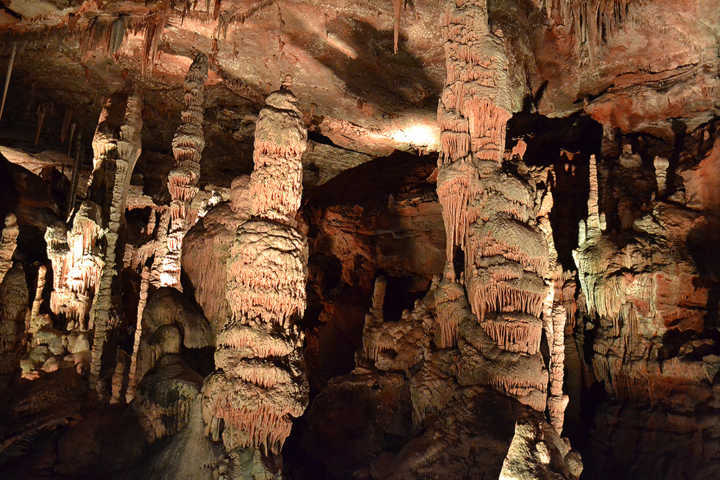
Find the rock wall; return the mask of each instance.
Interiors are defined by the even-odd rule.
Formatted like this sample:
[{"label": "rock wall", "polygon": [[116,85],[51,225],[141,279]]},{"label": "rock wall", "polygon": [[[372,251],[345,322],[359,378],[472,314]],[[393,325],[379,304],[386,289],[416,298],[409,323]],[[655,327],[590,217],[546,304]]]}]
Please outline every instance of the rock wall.
[{"label": "rock wall", "polygon": [[[718,468],[710,452],[716,449],[716,436],[705,422],[716,416],[717,394],[714,384],[718,367],[718,340],[712,324],[717,306],[712,299],[715,280],[713,254],[708,246],[715,213],[712,202],[696,201],[703,195],[688,195],[688,191],[702,190],[706,178],[699,172],[712,160],[717,143],[710,136],[706,127],[690,135],[679,145],[682,150],[676,154],[674,183],[666,181],[667,167],[660,162],[645,162],[627,147],[618,157],[604,157],[609,184],[598,182],[595,158],[591,160],[590,176],[591,195],[588,201],[588,218],[581,224],[579,246],[574,252],[586,313],[582,318],[584,356],[592,371],[588,373],[602,388],[608,397],[594,405],[596,415],[588,448],[592,458],[593,478],[622,464],[639,474],[667,478],[712,475]],[[603,441],[630,441],[632,428],[637,428],[649,444],[631,459],[618,450],[609,451],[599,446]],[[604,195],[611,196],[618,206],[618,217],[606,219],[598,205]],[[682,462],[672,460],[667,448],[682,450]],[[653,167],[658,181],[648,188],[649,179],[654,180]],[[643,198],[637,193],[649,191]],[[665,424],[661,430],[657,422]]]}]

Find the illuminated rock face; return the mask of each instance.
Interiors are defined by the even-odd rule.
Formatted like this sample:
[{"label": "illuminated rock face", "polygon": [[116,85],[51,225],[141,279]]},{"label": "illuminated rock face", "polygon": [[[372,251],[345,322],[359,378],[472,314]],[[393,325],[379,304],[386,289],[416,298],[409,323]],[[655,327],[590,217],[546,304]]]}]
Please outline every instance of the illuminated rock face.
[{"label": "illuminated rock face", "polygon": [[22,266],[17,264],[8,271],[0,285],[0,388],[4,388],[9,380],[15,375],[18,367],[20,347],[24,332],[25,317],[28,309],[27,304],[29,296]]},{"label": "illuminated rock face", "polygon": [[11,213],[6,216],[4,222],[4,227],[1,234],[0,241],[0,284],[12,265],[12,257],[16,247],[17,238],[19,233],[16,216]]},{"label": "illuminated rock face", "polygon": [[160,280],[160,286],[172,286],[180,289],[180,281],[182,241],[190,225],[189,208],[198,191],[197,185],[200,175],[200,163],[205,143],[202,125],[204,114],[204,85],[208,75],[208,58],[203,54],[197,54],[186,75],[184,86],[185,92],[185,108],[181,113],[181,120],[172,142],[172,152],[177,166],[168,174],[168,189],[172,198],[170,210],[171,214],[170,230],[167,239],[167,252],[161,261],[165,264],[165,271]]},{"label": "illuminated rock face", "polygon": [[[294,95],[284,88],[269,95],[257,121],[254,154],[254,168],[248,186],[250,219],[239,225],[227,260],[226,296],[231,314],[218,325],[215,364],[219,371],[207,378],[203,390],[203,416],[209,435],[216,440],[222,439],[228,451],[241,447],[255,447],[277,454],[290,432],[293,418],[303,413],[308,401],[308,386],[302,367],[301,347],[304,339],[294,322],[304,313],[308,252],[306,238],[296,229],[294,218],[300,203],[302,191],[302,155],[306,147],[307,136]],[[232,207],[237,210],[242,202],[234,194]]]},{"label": "illuminated rock face", "polygon": [[[650,213],[633,221],[625,233],[627,237],[622,244],[617,243],[613,234],[607,231],[598,204],[596,160],[592,158],[590,172],[590,191],[587,220],[581,221],[579,245],[573,252],[587,312],[595,325],[592,362],[593,374],[604,386],[608,393],[620,399],[638,401],[647,399],[654,404],[668,402],[680,394],[687,397],[684,403],[702,401],[703,381],[698,382],[698,371],[715,364],[714,356],[705,360],[679,357],[684,348],[671,355],[649,355],[645,352],[662,348],[662,338],[672,334],[688,336],[702,335],[706,327],[707,309],[710,292],[689,249],[693,230],[705,228],[708,210],[691,210],[680,204],[652,201]],[[620,224],[627,223],[620,217]]]}]

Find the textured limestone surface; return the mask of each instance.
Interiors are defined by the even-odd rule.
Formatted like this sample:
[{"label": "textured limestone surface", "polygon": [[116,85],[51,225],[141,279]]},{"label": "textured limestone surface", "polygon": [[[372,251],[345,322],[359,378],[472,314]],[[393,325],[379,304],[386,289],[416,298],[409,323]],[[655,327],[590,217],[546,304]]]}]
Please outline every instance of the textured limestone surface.
[{"label": "textured limestone surface", "polygon": [[4,0],[0,13],[0,478],[55,478],[303,480],[497,479],[713,479],[720,476],[720,125],[720,10],[717,0]]}]

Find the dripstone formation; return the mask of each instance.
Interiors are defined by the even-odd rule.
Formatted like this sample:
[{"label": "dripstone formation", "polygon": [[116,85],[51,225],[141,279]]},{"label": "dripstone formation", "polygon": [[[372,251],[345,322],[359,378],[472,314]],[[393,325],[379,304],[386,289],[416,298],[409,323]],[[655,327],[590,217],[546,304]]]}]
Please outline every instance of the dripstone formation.
[{"label": "dripstone formation", "polygon": [[203,54],[197,54],[186,75],[184,86],[185,92],[185,108],[181,113],[181,122],[172,142],[172,150],[177,166],[168,173],[168,190],[171,196],[170,213],[171,217],[170,230],[167,237],[168,251],[161,262],[160,286],[173,286],[180,289],[180,272],[182,241],[191,220],[190,206],[198,191],[197,185],[200,175],[200,163],[205,143],[202,125],[204,113],[204,86],[208,73],[208,58]]},{"label": "dripstone formation", "polygon": [[254,167],[248,186],[250,219],[238,226],[230,251],[225,289],[231,315],[218,326],[215,364],[219,370],[207,379],[203,388],[203,417],[209,435],[216,440],[221,439],[229,451],[239,447],[254,447],[278,454],[292,427],[292,419],[301,416],[308,402],[308,385],[302,369],[302,358],[300,354],[303,338],[296,325],[297,319],[302,316],[306,303],[305,289],[308,255],[306,238],[296,228],[295,215],[299,207],[302,193],[302,172],[301,157],[306,148],[307,135],[295,97],[286,87],[269,95],[257,121],[253,159]]},{"label": "dripstone formation", "polygon": [[133,170],[141,151],[140,135],[142,128],[142,100],[138,93],[114,95],[107,99],[101,113],[92,143],[94,155],[92,172],[87,197],[72,216],[69,230],[62,224],[50,227],[45,234],[49,258],[53,268],[53,290],[51,294],[50,309],[56,314],[63,314],[69,319],[68,330],[72,330],[76,327],[82,330],[93,329],[94,335],[90,369],[91,381],[93,385],[97,382],[102,364],[103,349],[108,331],[111,327],[112,281],[117,274],[116,265],[116,250],[121,224],[124,220],[128,191]]},{"label": "dripstone formation", "polygon": [[343,2],[206,0],[7,0],[0,7],[0,338],[0,479],[87,478],[173,480],[393,480],[446,479],[561,480],[720,479],[720,11],[717,0],[476,0]]}]

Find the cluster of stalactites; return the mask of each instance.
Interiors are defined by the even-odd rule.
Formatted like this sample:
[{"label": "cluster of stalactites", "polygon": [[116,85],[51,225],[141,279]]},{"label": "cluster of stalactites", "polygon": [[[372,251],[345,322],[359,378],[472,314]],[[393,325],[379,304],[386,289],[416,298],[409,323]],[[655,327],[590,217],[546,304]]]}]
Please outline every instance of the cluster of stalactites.
[{"label": "cluster of stalactites", "polygon": [[534,197],[528,184],[518,178],[495,171],[480,178],[473,189],[477,191],[468,208],[468,221],[465,258],[465,276],[469,300],[474,313],[482,323],[487,312],[517,312],[540,317],[547,289],[544,279],[548,271],[550,257],[545,236],[538,226],[529,222],[535,216]]},{"label": "cluster of stalactites", "polygon": [[254,166],[249,185],[249,195],[251,199],[250,212],[252,216],[294,224],[293,220],[299,208],[302,194],[302,156],[307,146],[307,131],[303,123],[295,96],[288,90],[284,88],[270,94],[267,99],[265,108],[261,110],[256,125],[253,156]]},{"label": "cluster of stalactites", "polygon": [[502,161],[505,143],[505,125],[510,116],[510,93],[508,75],[508,64],[501,32],[492,33],[489,29],[485,0],[464,2],[459,7],[457,2],[450,2],[442,20],[446,57],[446,80],[438,107],[438,120],[441,130],[442,155],[440,160],[441,164],[451,163],[470,155],[475,160],[487,160]]},{"label": "cluster of stalactites", "polygon": [[302,155],[306,148],[307,136],[295,98],[289,90],[285,88],[269,96],[256,124],[254,155],[254,169],[250,177],[248,191],[250,219],[239,226],[228,258],[225,293],[232,314],[218,329],[215,363],[219,370],[210,377],[203,388],[203,415],[208,434],[215,440],[222,438],[226,448],[245,447],[263,448],[266,452],[278,453],[290,432],[293,417],[302,415],[308,400],[308,384],[299,362],[303,336],[294,323],[305,311],[308,251],[307,240],[295,227],[295,219],[302,195]]},{"label": "cluster of stalactites", "polygon": [[79,207],[74,216],[69,230],[63,225],[50,226],[46,231],[45,236],[48,257],[51,261],[53,272],[53,289],[50,300],[50,307],[54,314],[64,314],[69,320],[80,323],[81,329],[89,311],[94,293],[105,263],[103,257],[103,246],[99,243],[105,233],[101,226],[101,216],[100,207],[94,202],[86,200]]},{"label": "cluster of stalactites", "polygon": [[267,323],[276,323],[283,327],[289,326],[294,318],[303,314],[306,301],[305,286],[308,256],[307,241],[298,231],[285,225],[269,221],[256,220],[247,222],[239,228],[230,252],[228,267],[226,295],[232,312],[236,319],[258,318]]},{"label": "cluster of stalactites", "polygon": [[202,126],[204,115],[204,85],[208,75],[208,58],[200,52],[195,58],[190,67],[186,76],[184,85],[185,93],[185,108],[181,113],[181,120],[172,142],[172,149],[176,164],[175,168],[168,174],[168,189],[172,198],[171,213],[173,221],[177,219],[185,219],[188,207],[197,193],[197,185],[200,174],[200,162],[205,145],[204,134]]},{"label": "cluster of stalactites", "polygon": [[292,427],[292,418],[301,416],[307,403],[307,387],[305,383],[294,378],[293,373],[273,365],[272,360],[262,361],[243,359],[237,364],[228,363],[224,365],[230,372],[212,374],[206,381],[202,393],[203,416],[207,435],[216,441],[222,440],[228,450],[240,447],[254,447],[263,449],[267,453],[279,453]]},{"label": "cluster of stalactites", "polygon": [[552,21],[574,29],[576,40],[581,44],[586,44],[590,47],[598,47],[607,42],[610,36],[619,30],[630,14],[630,6],[634,0],[543,0],[547,16]]},{"label": "cluster of stalactites", "polygon": [[495,315],[491,318],[484,319],[481,325],[486,334],[491,337],[498,346],[504,350],[514,352],[519,352],[534,355],[539,352],[542,335],[542,325],[538,318],[530,315],[514,312],[510,313],[502,313]]},{"label": "cluster of stalactites", "polygon": [[502,162],[505,146],[506,124],[511,115],[510,90],[508,76],[508,63],[501,32],[492,33],[489,28],[485,0],[461,2],[450,2],[442,20],[446,59],[446,81],[439,101],[437,117],[441,132],[441,154],[438,161],[439,167],[437,187],[439,200],[443,207],[443,217],[446,229],[446,245],[448,262],[452,263],[455,246],[465,248],[468,220],[468,206],[478,191],[472,187],[484,163],[498,165]]}]

